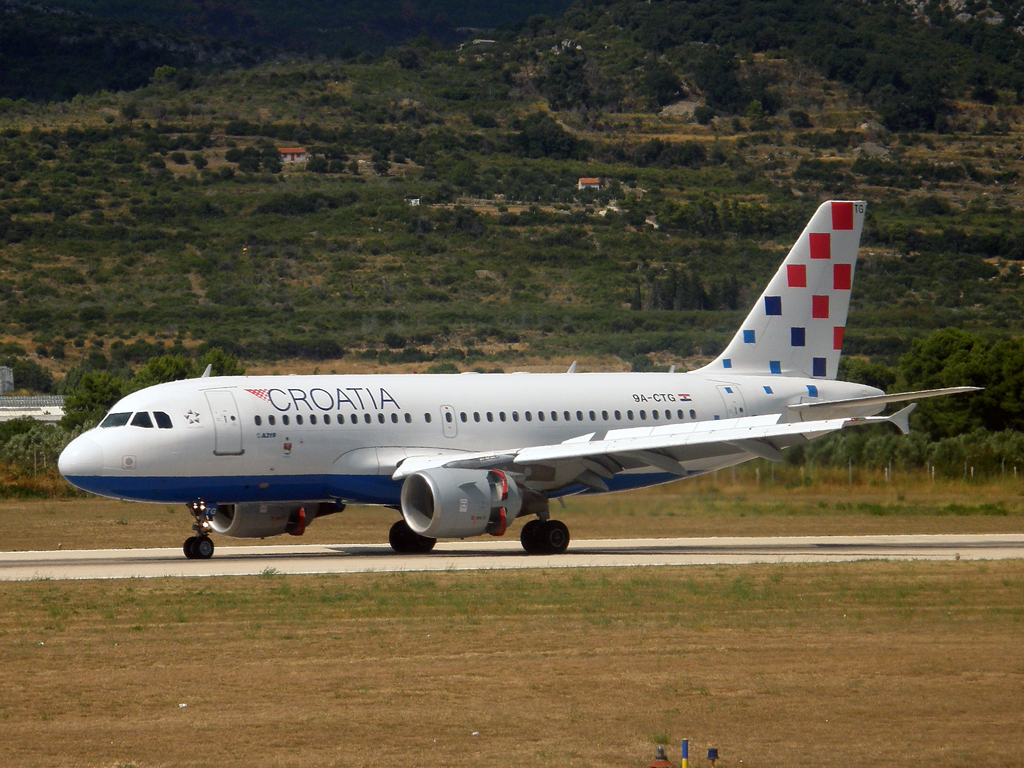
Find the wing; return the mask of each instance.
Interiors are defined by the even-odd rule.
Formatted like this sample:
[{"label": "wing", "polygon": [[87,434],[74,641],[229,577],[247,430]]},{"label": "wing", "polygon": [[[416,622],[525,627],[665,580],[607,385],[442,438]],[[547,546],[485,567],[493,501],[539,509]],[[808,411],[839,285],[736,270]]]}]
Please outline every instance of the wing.
[{"label": "wing", "polygon": [[401,463],[392,477],[401,480],[417,471],[438,467],[474,469],[503,469],[523,477],[526,484],[536,490],[549,491],[577,484],[601,491],[610,490],[606,481],[620,474],[660,472],[685,477],[759,457],[777,461],[782,459],[781,449],[805,443],[814,438],[855,424],[905,421],[905,412],[888,417],[841,418],[812,421],[780,423],[781,414],[595,432],[557,444],[533,446],[505,451],[447,456],[410,457]]},{"label": "wing", "polygon": [[835,416],[870,407],[883,406],[890,403],[915,401],[925,399],[969,392],[980,391],[982,387],[968,386],[955,387],[873,396],[862,397],[839,400],[805,402],[787,405],[788,409],[795,411],[806,411],[824,416]]}]

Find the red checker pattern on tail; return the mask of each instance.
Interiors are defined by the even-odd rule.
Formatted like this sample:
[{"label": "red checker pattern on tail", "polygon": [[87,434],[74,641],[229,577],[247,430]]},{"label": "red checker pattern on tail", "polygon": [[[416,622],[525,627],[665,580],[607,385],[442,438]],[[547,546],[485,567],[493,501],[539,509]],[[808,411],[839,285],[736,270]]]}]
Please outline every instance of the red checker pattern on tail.
[{"label": "red checker pattern on tail", "polygon": [[831,237],[830,233],[809,233],[810,259],[831,259],[831,254],[830,242]]},{"label": "red checker pattern on tail", "polygon": [[841,350],[845,332],[845,328],[836,326],[833,330],[833,346],[834,350]]},{"label": "red checker pattern on tail", "polygon": [[829,296],[825,295],[816,295],[812,297],[812,318],[817,319],[827,319],[829,316]]},{"label": "red checker pattern on tail", "polygon": [[807,270],[806,265],[798,264],[791,264],[787,266],[788,287],[793,288],[807,288]]},{"label": "red checker pattern on tail", "polygon": [[835,231],[849,231],[853,229],[854,215],[853,206],[853,202],[834,202],[831,204],[832,212],[832,229]]},{"label": "red checker pattern on tail", "polygon": [[848,264],[833,264],[833,286],[834,290],[850,290],[852,282],[852,265]]}]

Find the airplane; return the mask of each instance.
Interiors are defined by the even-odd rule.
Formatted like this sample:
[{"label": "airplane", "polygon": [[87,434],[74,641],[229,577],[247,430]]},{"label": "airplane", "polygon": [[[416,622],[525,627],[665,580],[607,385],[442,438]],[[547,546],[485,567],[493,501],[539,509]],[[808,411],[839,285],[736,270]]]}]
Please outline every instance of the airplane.
[{"label": "airplane", "polygon": [[310,523],[354,503],[395,507],[402,515],[389,532],[389,545],[399,553],[427,553],[438,540],[503,534],[521,517],[520,542],[528,555],[565,553],[571,537],[566,524],[551,517],[549,500],[577,494],[622,491],[693,477],[758,458],[781,461],[783,450],[848,427],[890,422],[906,434],[915,402],[890,416],[879,416],[887,404],[973,391],[971,386],[893,394],[836,379],[866,205],[865,201],[826,201],[812,218],[724,351],[702,369],[683,373],[600,372],[547,374],[208,376],[160,384],[129,394],[114,405],[99,425],[73,440],[59,456],[59,473],[81,490],[118,499],[186,505],[195,520],[182,552],[190,559],[209,559],[215,551],[211,533],[240,539],[302,533]]}]

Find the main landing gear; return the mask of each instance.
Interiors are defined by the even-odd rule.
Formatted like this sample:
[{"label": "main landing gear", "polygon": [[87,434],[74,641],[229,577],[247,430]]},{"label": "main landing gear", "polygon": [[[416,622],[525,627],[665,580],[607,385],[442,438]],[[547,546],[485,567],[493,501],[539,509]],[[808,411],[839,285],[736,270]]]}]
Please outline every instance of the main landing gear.
[{"label": "main landing gear", "polygon": [[389,542],[392,548],[396,553],[407,554],[417,554],[430,552],[436,544],[436,539],[420,535],[414,532],[403,519],[395,523],[391,528],[389,534]]},{"label": "main landing gear", "polygon": [[214,544],[209,535],[211,528],[211,522],[217,509],[207,507],[203,501],[197,501],[187,505],[195,520],[192,530],[198,534],[187,538],[183,545],[183,551],[187,559],[210,559],[213,555],[215,548]]},{"label": "main landing gear", "polygon": [[562,554],[567,550],[570,540],[570,535],[567,526],[560,521],[550,519],[545,521],[536,518],[526,523],[521,530],[520,538],[523,548],[528,555],[545,555]]}]

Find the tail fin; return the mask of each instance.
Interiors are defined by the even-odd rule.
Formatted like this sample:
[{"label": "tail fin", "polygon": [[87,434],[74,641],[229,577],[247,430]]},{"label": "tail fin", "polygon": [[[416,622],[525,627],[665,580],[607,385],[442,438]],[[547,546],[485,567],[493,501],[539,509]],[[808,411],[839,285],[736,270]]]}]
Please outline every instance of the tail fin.
[{"label": "tail fin", "polygon": [[862,201],[828,201],[820,206],[771,281],[724,352],[703,370],[708,373],[730,371],[747,374],[769,374],[836,379],[866,203]]}]

